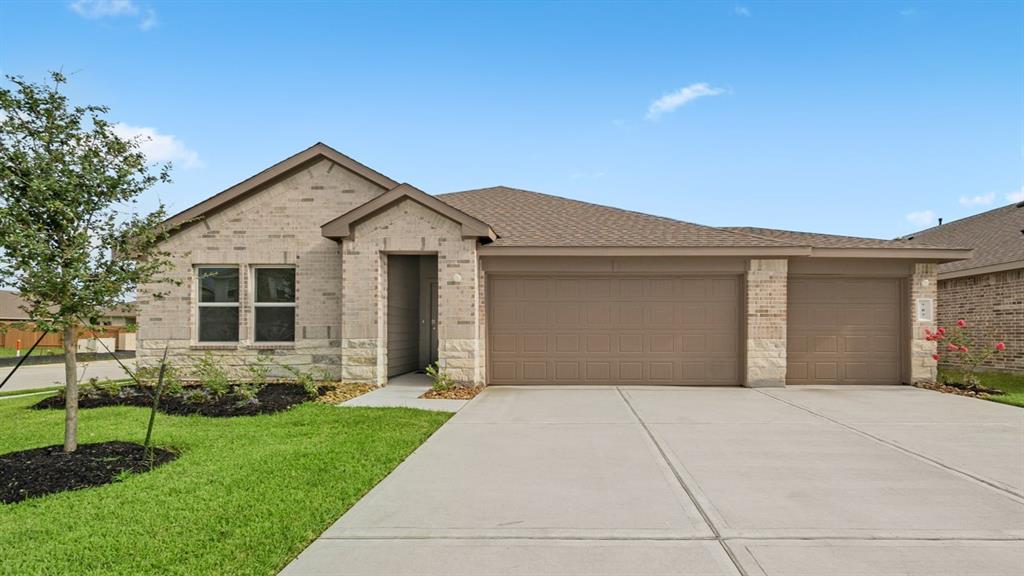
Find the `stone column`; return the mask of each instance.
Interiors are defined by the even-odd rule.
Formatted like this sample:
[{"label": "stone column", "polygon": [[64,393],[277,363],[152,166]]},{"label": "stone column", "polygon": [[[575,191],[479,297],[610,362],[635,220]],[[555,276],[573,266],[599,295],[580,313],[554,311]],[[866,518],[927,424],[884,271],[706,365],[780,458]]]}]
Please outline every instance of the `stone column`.
[{"label": "stone column", "polygon": [[745,386],[750,387],[785,387],[787,362],[786,356],[787,348],[787,287],[788,261],[784,259],[750,259],[746,276],[746,375]]},{"label": "stone column", "polygon": [[[937,362],[933,357],[937,349],[937,343],[925,340],[924,328],[934,329],[937,327],[935,319],[937,312],[937,265],[933,263],[916,263],[910,280],[908,309],[910,313],[909,325],[910,357],[909,383],[936,381],[937,375]],[[922,298],[932,300],[932,320],[920,320],[918,316],[917,303]]]}]

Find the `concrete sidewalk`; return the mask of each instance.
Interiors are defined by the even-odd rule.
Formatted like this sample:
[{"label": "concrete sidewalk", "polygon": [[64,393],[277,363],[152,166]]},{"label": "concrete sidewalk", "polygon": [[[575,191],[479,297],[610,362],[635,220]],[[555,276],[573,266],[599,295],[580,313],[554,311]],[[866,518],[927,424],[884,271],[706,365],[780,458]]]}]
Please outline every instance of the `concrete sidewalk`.
[{"label": "concrete sidewalk", "polygon": [[411,373],[390,378],[387,385],[342,403],[340,406],[355,407],[403,407],[437,411],[456,412],[466,405],[467,400],[433,399],[424,399],[419,396],[431,389],[431,379],[424,374]]},{"label": "concrete sidewalk", "polygon": [[285,575],[417,574],[514,575],[521,574],[740,575],[1017,575],[1024,566],[1024,501],[1019,490],[1024,472],[1024,409],[911,388],[797,388],[762,391],[741,388],[598,388],[490,388],[469,404],[285,569]]}]

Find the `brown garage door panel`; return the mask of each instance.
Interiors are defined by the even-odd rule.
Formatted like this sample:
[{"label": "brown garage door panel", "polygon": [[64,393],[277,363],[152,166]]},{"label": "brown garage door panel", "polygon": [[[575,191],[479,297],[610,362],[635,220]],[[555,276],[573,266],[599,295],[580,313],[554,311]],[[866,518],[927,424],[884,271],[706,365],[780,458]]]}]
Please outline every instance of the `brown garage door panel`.
[{"label": "brown garage door panel", "polygon": [[489,279],[490,301],[490,380],[492,384],[735,384],[740,381],[739,367],[740,285],[738,277],[651,277],[629,276],[588,277],[559,276],[531,277],[494,276]]},{"label": "brown garage door panel", "polygon": [[901,285],[897,279],[790,278],[789,308],[787,384],[894,384],[900,382]]}]

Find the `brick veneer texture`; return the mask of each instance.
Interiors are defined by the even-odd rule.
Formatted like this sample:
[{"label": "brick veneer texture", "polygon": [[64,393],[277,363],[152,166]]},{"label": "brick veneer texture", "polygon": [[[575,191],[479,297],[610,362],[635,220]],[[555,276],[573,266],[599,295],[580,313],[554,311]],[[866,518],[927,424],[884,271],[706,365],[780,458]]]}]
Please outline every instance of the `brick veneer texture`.
[{"label": "brick veneer texture", "polygon": [[[960,318],[969,322],[971,329],[1006,343],[1007,349],[991,358],[983,364],[983,368],[1003,371],[1024,372],[1024,268],[1013,270],[938,281],[938,325],[951,326]],[[956,367],[946,359],[942,363],[943,367]]]}]

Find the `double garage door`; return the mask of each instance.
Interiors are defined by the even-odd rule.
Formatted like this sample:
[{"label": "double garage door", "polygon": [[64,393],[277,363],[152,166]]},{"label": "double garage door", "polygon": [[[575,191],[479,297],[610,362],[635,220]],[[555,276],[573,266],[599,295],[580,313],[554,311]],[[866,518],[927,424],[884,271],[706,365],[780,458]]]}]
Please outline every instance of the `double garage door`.
[{"label": "double garage door", "polygon": [[[495,274],[488,277],[488,349],[490,384],[742,385],[743,378],[743,276],[572,275],[568,274],[509,275]],[[788,384],[892,384],[900,382],[900,282],[896,279],[793,278],[789,280]]]},{"label": "double garage door", "polygon": [[611,276],[513,276],[493,275],[488,278],[490,300],[489,315],[490,383],[497,384],[671,384],[734,385],[741,383],[740,344],[741,277],[737,276],[708,277],[615,275]]}]

